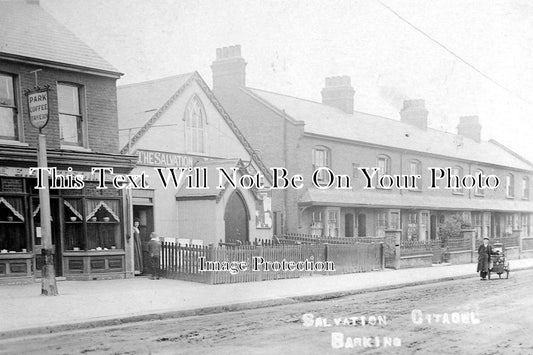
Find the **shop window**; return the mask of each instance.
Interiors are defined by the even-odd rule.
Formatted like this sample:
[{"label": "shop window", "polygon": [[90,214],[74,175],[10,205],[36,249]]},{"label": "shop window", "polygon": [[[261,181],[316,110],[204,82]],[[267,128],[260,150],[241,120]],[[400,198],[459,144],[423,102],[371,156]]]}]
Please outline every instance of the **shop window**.
[{"label": "shop window", "polygon": [[509,198],[514,198],[514,175],[510,174],[509,173],[506,177],[506,196]]},{"label": "shop window", "polygon": [[[331,154],[329,148],[322,146],[317,146],[313,148],[313,169],[314,171],[320,168],[325,167],[330,167]],[[327,175],[324,169],[317,174],[317,178],[318,182],[322,182],[326,181],[326,177]]]},{"label": "shop window", "polygon": [[0,198],[0,253],[19,252],[25,252],[28,248],[25,230],[24,207],[24,201],[22,197],[15,197],[5,196]]},{"label": "shop window", "polygon": [[529,177],[525,176],[524,176],[522,180],[522,198],[525,199],[529,199]]},{"label": "shop window", "polygon": [[62,83],[57,85],[58,106],[60,129],[60,141],[62,145],[68,145],[83,146],[83,123],[81,99],[81,88],[75,85]]},{"label": "shop window", "polygon": [[119,219],[120,204],[119,200],[110,200],[86,199],[86,216],[85,218],[87,226],[87,250],[102,250],[122,248],[122,240],[120,230],[120,217]]},{"label": "shop window", "polygon": [[[475,196],[480,196],[480,197],[484,196],[484,189],[478,187],[477,183],[474,192]],[[477,169],[475,175],[477,177],[481,176],[483,173],[484,172],[480,169]]]},{"label": "shop window", "polygon": [[18,113],[18,106],[15,83],[16,81],[14,77],[8,74],[0,73],[0,139],[9,140],[19,140]]},{"label": "shop window", "polygon": [[86,250],[85,236],[83,228],[83,201],[80,199],[64,199],[63,202],[64,219],[65,223],[64,236],[65,243],[64,250]]},{"label": "shop window", "polygon": [[206,152],[205,146],[206,138],[205,125],[206,127],[206,115],[204,107],[200,100],[196,95],[189,102],[185,111],[185,117],[186,131],[185,129],[186,147],[188,153],[198,153],[205,154]]},{"label": "shop window", "polygon": [[[458,180],[462,179],[463,175],[463,171],[462,167],[458,166],[454,166],[452,172],[453,170],[453,176],[458,176]],[[464,194],[464,190],[461,185],[461,187],[453,189],[453,194]]]}]

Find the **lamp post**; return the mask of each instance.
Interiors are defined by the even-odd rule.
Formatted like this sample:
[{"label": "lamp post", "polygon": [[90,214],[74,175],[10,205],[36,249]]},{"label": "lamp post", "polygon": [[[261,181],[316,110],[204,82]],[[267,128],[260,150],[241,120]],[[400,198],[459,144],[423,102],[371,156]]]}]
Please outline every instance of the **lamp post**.
[{"label": "lamp post", "polygon": [[25,93],[28,102],[29,118],[31,125],[39,130],[37,151],[38,159],[38,167],[43,169],[43,186],[39,190],[40,215],[41,225],[42,251],[42,255],[44,259],[44,264],[42,268],[42,280],[41,295],[54,296],[58,294],[54,268],[53,253],[51,233],[51,215],[49,189],[48,173],[46,170],[47,166],[46,136],[41,132],[48,122],[49,118],[48,97],[49,85],[42,88],[38,87],[37,74],[40,69],[35,71],[35,88],[32,90],[26,90]]}]

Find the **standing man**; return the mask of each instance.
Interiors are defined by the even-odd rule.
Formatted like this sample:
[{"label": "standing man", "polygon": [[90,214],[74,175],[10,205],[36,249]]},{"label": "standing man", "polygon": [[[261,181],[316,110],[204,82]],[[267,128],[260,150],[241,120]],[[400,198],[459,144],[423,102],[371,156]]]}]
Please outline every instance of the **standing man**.
[{"label": "standing man", "polygon": [[481,272],[480,273],[481,280],[485,280],[489,269],[490,261],[492,252],[492,248],[489,244],[489,238],[485,237],[483,240],[483,244],[479,246],[478,253],[478,259],[477,272]]},{"label": "standing man", "polygon": [[161,272],[160,269],[160,263],[161,243],[158,236],[155,232],[152,232],[150,236],[151,238],[148,244],[148,253],[149,253],[152,270],[152,275],[151,279],[155,279],[159,280]]}]

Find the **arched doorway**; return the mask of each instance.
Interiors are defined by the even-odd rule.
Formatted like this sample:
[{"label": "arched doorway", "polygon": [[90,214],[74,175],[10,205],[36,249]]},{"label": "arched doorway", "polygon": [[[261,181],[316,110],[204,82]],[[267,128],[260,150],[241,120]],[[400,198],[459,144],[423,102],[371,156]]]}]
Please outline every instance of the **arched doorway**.
[{"label": "arched doorway", "polygon": [[353,237],[354,235],[354,215],[350,213],[349,213],[345,215],[345,237]]},{"label": "arched doorway", "polygon": [[230,197],[226,205],[225,212],[225,241],[230,242],[238,240],[244,243],[249,240],[248,231],[249,214],[243,197],[238,191],[234,191]]},{"label": "arched doorway", "polygon": [[366,215],[361,213],[361,214],[358,215],[358,235],[359,237],[363,237],[366,236]]}]

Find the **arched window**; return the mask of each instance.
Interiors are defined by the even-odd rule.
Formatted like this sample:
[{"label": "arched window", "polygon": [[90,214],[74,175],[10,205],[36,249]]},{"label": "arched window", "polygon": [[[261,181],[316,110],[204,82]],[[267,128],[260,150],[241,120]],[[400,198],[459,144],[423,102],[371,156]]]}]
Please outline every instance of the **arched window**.
[{"label": "arched window", "polygon": [[514,178],[513,174],[508,174],[506,177],[506,196],[509,198],[514,198]]},{"label": "arched window", "polygon": [[186,128],[185,130],[186,150],[190,153],[206,153],[205,145],[206,137],[205,127],[206,123],[206,116],[204,106],[198,97],[194,96],[189,102],[185,111],[185,124]]},{"label": "arched window", "polygon": [[[478,185],[477,183],[474,192],[476,196],[484,196],[484,189],[478,187]],[[476,178],[477,177],[482,175],[483,173],[484,172],[480,169],[477,169],[475,173]]]},{"label": "arched window", "polygon": [[[324,146],[315,146],[313,149],[313,154],[312,158],[313,164],[313,169],[315,170],[322,167],[330,167],[331,158],[330,149]],[[324,181],[326,176],[326,172],[322,169],[318,175],[318,181]]]}]

